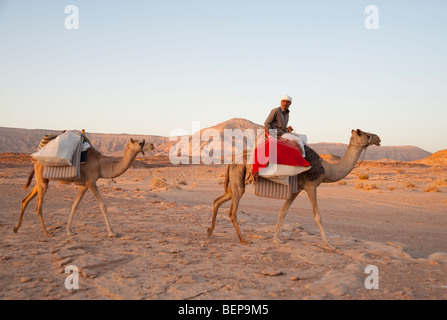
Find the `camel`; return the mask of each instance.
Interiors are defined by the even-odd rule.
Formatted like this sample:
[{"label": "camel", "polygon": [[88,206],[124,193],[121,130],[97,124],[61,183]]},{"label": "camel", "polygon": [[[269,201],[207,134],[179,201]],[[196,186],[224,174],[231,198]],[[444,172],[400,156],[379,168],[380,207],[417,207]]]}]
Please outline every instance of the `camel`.
[{"label": "camel", "polygon": [[[316,180],[311,181],[306,173],[298,174],[298,192],[292,194],[290,198],[285,201],[280,211],[278,221],[274,233],[274,243],[284,243],[279,236],[281,225],[291,205],[301,191],[305,190],[312,206],[315,221],[320,231],[322,240],[328,249],[336,249],[333,245],[328,242],[322,226],[322,222],[317,201],[317,187],[322,183],[329,183],[339,181],[348,175],[354,168],[362,151],[371,145],[375,145],[380,146],[381,140],[377,135],[363,132],[359,129],[351,131],[350,143],[344,156],[338,163],[332,163],[322,160],[322,165],[325,172],[319,176]],[[237,218],[237,212],[240,200],[245,192],[245,181],[246,173],[251,169],[251,165],[246,163],[246,158],[243,164],[229,164],[227,168],[224,185],[225,193],[213,201],[213,212],[211,225],[208,229],[208,235],[210,238],[215,227],[216,218],[219,207],[227,201],[232,200],[229,217],[237,232],[239,239],[242,244],[248,244],[251,242],[244,239],[238,225]]]},{"label": "camel", "polygon": [[[116,236],[110,226],[107,216],[107,210],[97,186],[96,181],[101,178],[106,179],[111,179],[119,176],[126,172],[135,159],[138,153],[154,149],[153,143],[145,146],[145,141],[141,141],[131,139],[128,143],[123,157],[118,161],[114,158],[102,155],[95,149],[91,147],[87,151],[87,161],[81,164],[80,171],[80,178],[76,180],[60,180],[64,183],[73,183],[81,187],[72,207],[67,226],[67,236],[75,235],[71,229],[71,225],[74,214],[80,202],[88,189],[93,193],[99,204],[101,212],[103,213],[108,233],[110,237]],[[42,215],[42,206],[44,197],[48,187],[49,180],[42,177],[44,166],[35,160],[33,169],[24,188],[27,189],[31,183],[34,174],[36,178],[36,184],[28,195],[24,197],[21,203],[21,209],[18,223],[13,229],[16,234],[21,225],[24,213],[29,202],[37,195],[36,211],[45,235],[51,237],[45,226]]]}]

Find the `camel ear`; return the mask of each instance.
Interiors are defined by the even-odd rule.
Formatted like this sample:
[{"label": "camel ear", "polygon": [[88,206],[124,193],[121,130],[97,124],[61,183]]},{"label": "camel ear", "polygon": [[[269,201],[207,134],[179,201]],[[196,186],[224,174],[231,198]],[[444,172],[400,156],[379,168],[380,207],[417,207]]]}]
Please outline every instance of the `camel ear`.
[{"label": "camel ear", "polygon": [[134,141],[131,137],[130,139],[130,142],[133,143],[134,143]]},{"label": "camel ear", "polygon": [[357,129],[357,133],[360,137],[363,133],[360,129]]}]

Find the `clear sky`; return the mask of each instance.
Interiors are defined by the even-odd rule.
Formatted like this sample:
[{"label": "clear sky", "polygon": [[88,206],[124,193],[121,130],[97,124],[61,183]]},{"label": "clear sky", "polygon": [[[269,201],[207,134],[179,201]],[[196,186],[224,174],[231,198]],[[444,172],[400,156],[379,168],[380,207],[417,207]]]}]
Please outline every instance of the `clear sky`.
[{"label": "clear sky", "polygon": [[[0,126],[26,128],[63,129],[85,129],[89,132],[151,134],[167,136],[175,129],[181,128],[191,132],[192,121],[200,121],[202,129],[233,118],[243,118],[262,124],[272,108],[279,106],[281,96],[286,94],[293,97],[289,122],[298,132],[307,134],[309,143],[322,142],[348,143],[351,129],[360,129],[378,134],[385,146],[415,145],[433,153],[447,147],[447,1],[355,0],[276,1],[253,0],[200,0],[90,1],[76,0],[0,1]],[[79,30],[65,29],[66,5],[75,5],[79,11]],[[368,30],[364,24],[369,14],[364,11],[369,4],[378,7],[379,29]]]}]

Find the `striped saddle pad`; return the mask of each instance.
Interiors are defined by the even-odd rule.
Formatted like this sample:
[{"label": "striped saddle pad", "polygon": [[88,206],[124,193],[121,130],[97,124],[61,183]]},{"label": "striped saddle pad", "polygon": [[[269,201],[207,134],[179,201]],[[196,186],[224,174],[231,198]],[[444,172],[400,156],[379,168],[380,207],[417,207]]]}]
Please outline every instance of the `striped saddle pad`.
[{"label": "striped saddle pad", "polygon": [[289,176],[289,185],[286,185],[274,182],[261,176],[257,177],[255,185],[255,195],[261,197],[279,199],[289,199],[292,193],[296,193],[298,190],[298,175]]},{"label": "striped saddle pad", "polygon": [[[293,176],[289,176],[289,185],[285,185],[274,182],[261,176],[257,177],[255,185],[255,195],[262,197],[280,199],[289,199],[292,193],[298,192],[298,174]],[[305,160],[309,162],[311,166],[310,170],[309,170],[299,175],[306,175],[307,180],[314,181],[320,177],[325,172],[324,168],[322,164],[323,159],[312,149],[305,145],[304,146],[306,155]]]},{"label": "striped saddle pad", "polygon": [[51,180],[75,180],[80,178],[80,160],[82,148],[82,143],[77,146],[75,153],[74,151],[72,162],[73,166],[44,166],[43,173],[43,178]]}]

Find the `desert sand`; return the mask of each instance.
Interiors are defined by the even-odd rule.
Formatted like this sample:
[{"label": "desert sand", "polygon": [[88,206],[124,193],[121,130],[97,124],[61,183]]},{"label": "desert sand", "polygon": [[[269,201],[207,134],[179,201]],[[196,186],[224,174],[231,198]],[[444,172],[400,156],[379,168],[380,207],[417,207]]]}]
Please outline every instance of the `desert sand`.
[{"label": "desert sand", "polygon": [[[397,162],[363,162],[340,183],[321,185],[318,190],[323,225],[329,240],[337,248],[334,252],[324,248],[305,192],[299,195],[285,218],[281,234],[285,244],[273,244],[273,230],[283,201],[255,197],[253,185],[249,185],[239,207],[238,217],[242,233],[253,242],[249,245],[240,244],[233,226],[228,218],[229,202],[223,205],[218,216],[216,228],[211,239],[206,236],[210,224],[212,200],[223,193],[225,165],[170,165],[167,159],[146,157],[135,162],[131,169],[114,181],[99,180],[98,184],[108,207],[110,224],[119,237],[108,238],[103,217],[92,194],[86,194],[72,222],[75,236],[67,237],[65,229],[72,203],[77,195],[77,186],[51,182],[44,203],[44,220],[53,237],[46,239],[34,210],[35,199],[27,209],[21,229],[15,234],[12,227],[17,223],[21,200],[29,191],[22,188],[33,166],[28,155],[2,154],[0,160],[0,299],[291,299],[447,299],[447,166]],[[67,289],[65,268],[71,265],[79,269],[79,289]],[[365,268],[370,265],[377,266],[379,289],[367,289]]]}]

